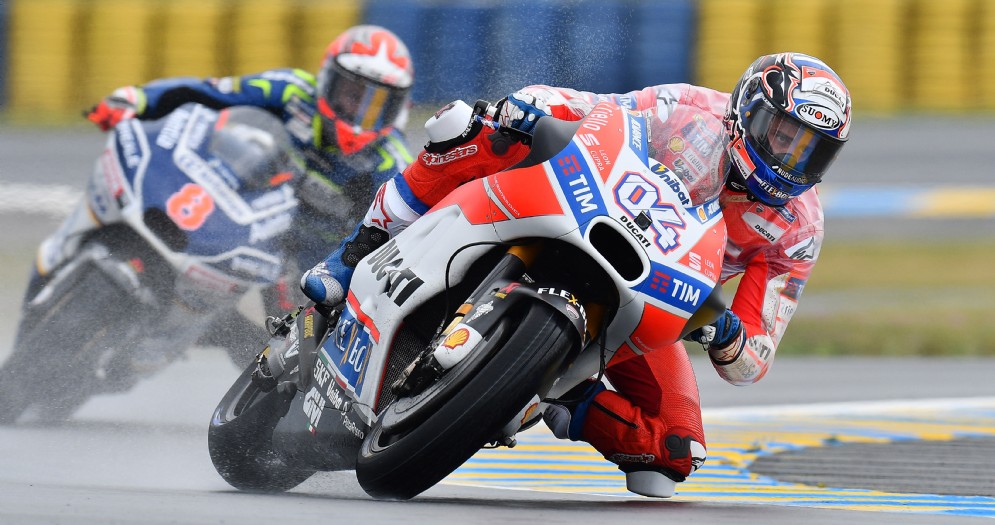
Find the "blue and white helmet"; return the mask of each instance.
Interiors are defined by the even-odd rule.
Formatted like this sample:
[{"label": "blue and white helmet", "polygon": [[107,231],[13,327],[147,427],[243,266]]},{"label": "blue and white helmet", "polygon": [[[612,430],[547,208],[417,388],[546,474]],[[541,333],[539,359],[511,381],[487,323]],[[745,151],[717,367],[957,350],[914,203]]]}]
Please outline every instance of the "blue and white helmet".
[{"label": "blue and white helmet", "polygon": [[727,148],[732,167],[729,182],[733,189],[747,192],[753,199],[772,206],[780,206],[803,193],[820,181],[847,141],[851,120],[851,100],[849,92],[838,75],[820,59],[798,53],[781,53],[760,57],[748,68],[732,91],[725,119],[730,138]]}]

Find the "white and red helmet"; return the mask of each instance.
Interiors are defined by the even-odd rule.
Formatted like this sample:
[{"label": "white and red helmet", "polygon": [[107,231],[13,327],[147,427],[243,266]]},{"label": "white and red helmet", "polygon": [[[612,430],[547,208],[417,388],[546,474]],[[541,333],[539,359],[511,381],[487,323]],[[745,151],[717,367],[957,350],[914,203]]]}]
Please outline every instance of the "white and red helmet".
[{"label": "white and red helmet", "polygon": [[725,120],[730,136],[728,152],[733,168],[729,181],[733,188],[748,192],[752,198],[769,205],[780,206],[806,191],[820,181],[846,142],[851,124],[851,100],[849,92],[838,75],[820,59],[798,53],[781,53],[760,57],[748,68],[732,91]]},{"label": "white and red helmet", "polygon": [[359,25],[346,30],[331,43],[326,50],[317,78],[317,105],[324,124],[333,135],[343,154],[350,155],[360,151],[380,137],[405,124],[414,76],[414,70],[410,54],[404,43],[392,32],[382,27],[373,25]]}]

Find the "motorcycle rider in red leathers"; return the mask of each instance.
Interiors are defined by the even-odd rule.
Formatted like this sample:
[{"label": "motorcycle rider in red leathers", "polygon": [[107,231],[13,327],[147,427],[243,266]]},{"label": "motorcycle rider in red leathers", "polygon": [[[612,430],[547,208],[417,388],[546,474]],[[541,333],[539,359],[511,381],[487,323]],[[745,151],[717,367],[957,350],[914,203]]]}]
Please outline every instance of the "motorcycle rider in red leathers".
[{"label": "motorcycle rider in red leathers", "polygon": [[[547,86],[529,86],[505,98],[483,118],[529,133],[541,117],[579,121],[600,101],[609,100],[650,117],[650,157],[673,169],[688,185],[707,173],[723,175],[726,183],[719,199],[729,234],[720,281],[741,275],[731,307],[713,324],[692,332],[685,339],[703,344],[718,375],[735,386],[755,383],[766,374],[820,251],[824,232],[823,210],[814,185],[820,181],[848,138],[851,109],[850,95],[838,75],[819,59],[793,52],[758,57],[729,94],[686,84],[658,85],[624,94],[603,95]],[[586,441],[626,473],[628,489],[647,496],[666,497],[705,461],[706,451],[696,379],[682,341],[665,348],[639,349],[624,346],[610,359],[605,374],[614,390],[595,380],[581,385],[544,408],[544,420],[557,437]],[[505,169],[523,158],[528,148],[486,128],[449,104],[426,123],[430,142],[414,163],[383,185],[364,221],[339,249],[302,277],[302,289],[312,300],[331,305],[341,301],[357,262],[464,182]]]}]

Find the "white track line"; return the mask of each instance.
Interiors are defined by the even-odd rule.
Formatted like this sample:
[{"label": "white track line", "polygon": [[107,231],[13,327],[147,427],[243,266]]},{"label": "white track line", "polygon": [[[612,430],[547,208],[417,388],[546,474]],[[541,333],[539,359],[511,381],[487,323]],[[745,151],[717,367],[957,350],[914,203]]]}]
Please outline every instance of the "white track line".
[{"label": "white track line", "polygon": [[10,213],[44,214],[57,218],[61,218],[67,215],[83,195],[82,191],[71,186],[65,185],[48,185],[17,183],[11,183],[0,181],[0,214]]},{"label": "white track line", "polygon": [[759,417],[811,415],[838,415],[890,413],[895,412],[940,411],[977,408],[995,408],[995,397],[974,397],[970,398],[955,398],[913,399],[886,401],[864,401],[846,402],[734,407],[703,410],[703,417],[718,419],[739,419]]}]

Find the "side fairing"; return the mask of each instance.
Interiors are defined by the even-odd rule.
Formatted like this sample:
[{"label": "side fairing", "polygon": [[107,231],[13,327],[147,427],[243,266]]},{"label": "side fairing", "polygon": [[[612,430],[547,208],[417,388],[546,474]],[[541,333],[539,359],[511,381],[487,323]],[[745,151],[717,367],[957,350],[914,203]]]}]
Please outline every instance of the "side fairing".
[{"label": "side fairing", "polygon": [[203,106],[186,104],[161,120],[145,122],[134,120],[125,121],[115,129],[117,140],[117,165],[123,169],[125,190],[120,197],[115,197],[117,212],[138,231],[183,275],[193,282],[218,291],[236,291],[257,283],[271,283],[282,273],[282,250],[280,238],[292,225],[297,203],[293,190],[288,184],[269,189],[243,189],[234,175],[222,162],[208,153],[207,146],[218,113]]}]

